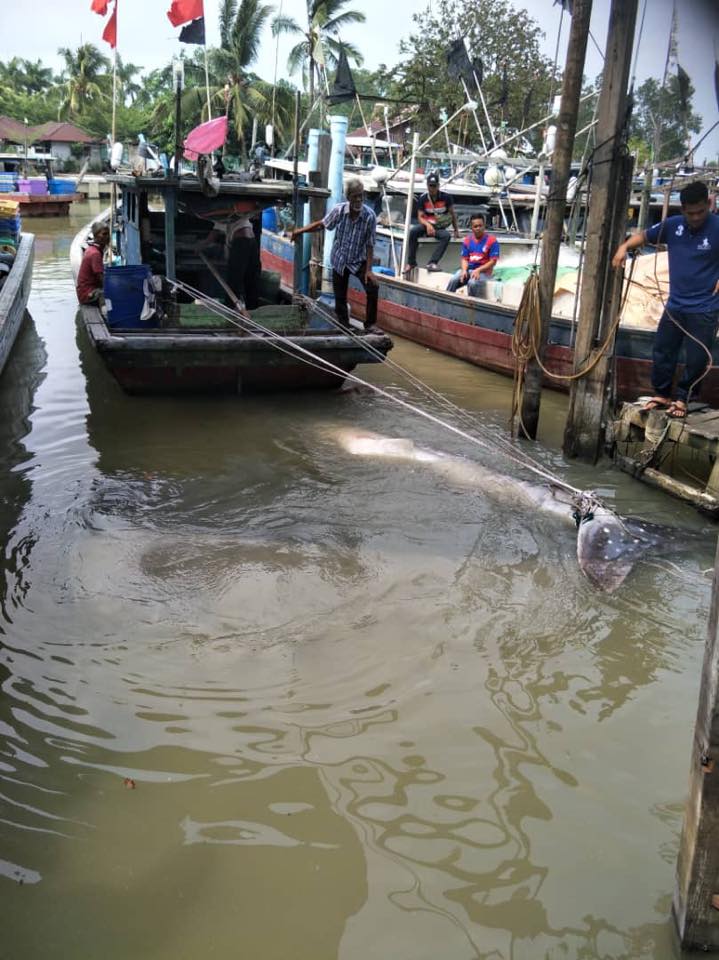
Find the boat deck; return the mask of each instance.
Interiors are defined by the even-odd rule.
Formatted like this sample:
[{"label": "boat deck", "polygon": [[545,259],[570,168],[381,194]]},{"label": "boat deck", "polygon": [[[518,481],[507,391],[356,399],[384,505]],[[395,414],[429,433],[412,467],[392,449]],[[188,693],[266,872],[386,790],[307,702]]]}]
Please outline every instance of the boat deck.
[{"label": "boat deck", "polygon": [[607,425],[607,443],[618,466],[635,477],[684,501],[714,518],[719,520],[719,410],[699,402],[690,403],[686,420],[671,419],[662,411],[643,411],[643,402],[624,403],[615,419]]}]

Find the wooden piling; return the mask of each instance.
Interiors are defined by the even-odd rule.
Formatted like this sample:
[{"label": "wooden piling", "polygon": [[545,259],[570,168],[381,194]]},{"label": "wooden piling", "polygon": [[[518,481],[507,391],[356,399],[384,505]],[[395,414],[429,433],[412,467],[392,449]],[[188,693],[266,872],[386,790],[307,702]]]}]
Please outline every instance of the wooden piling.
[{"label": "wooden piling", "polygon": [[673,912],[682,948],[709,951],[719,951],[719,608],[719,544],[714,571],[710,617],[704,657],[697,715],[690,764],[690,783],[677,867],[676,884],[673,902]]},{"label": "wooden piling", "polygon": [[[539,280],[539,294],[541,318],[539,353],[542,362],[547,345],[557,267],[564,223],[567,190],[575,136],[593,0],[575,0],[565,65],[555,147],[552,157],[552,173],[547,201],[547,213],[543,236]],[[522,431],[529,439],[536,439],[539,419],[543,372],[537,359],[533,357],[528,364],[525,377],[520,423]]]},{"label": "wooden piling", "polygon": [[[611,317],[616,316],[622,273],[611,269],[611,257],[626,233],[626,219],[632,165],[625,148],[628,123],[628,83],[638,4],[638,0],[612,0],[596,135],[597,143],[592,163],[593,171],[585,245],[585,257],[581,288],[581,301],[574,357],[574,372],[584,369],[595,357],[597,348],[610,330]],[[589,375],[575,381],[571,384],[569,407],[564,439],[564,451],[567,456],[581,458],[593,463],[599,457],[605,424],[610,345],[608,354],[602,357]]]},{"label": "wooden piling", "polygon": [[[309,271],[309,297],[316,298],[322,291],[323,250],[324,231],[317,231],[311,235],[311,249]],[[329,164],[331,152],[331,138],[328,132],[321,130],[318,142],[318,170],[310,172],[310,181],[313,186],[328,187],[328,180]],[[327,202],[325,198],[312,198],[310,202],[310,223],[324,217]]]}]

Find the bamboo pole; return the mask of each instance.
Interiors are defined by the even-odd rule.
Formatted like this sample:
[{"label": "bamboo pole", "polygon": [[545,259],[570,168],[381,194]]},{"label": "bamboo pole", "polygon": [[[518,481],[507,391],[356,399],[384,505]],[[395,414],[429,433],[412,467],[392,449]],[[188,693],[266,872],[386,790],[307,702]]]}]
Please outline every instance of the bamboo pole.
[{"label": "bamboo pole", "polygon": [[416,169],[417,154],[419,147],[419,134],[414,132],[411,158],[409,184],[403,239],[401,262],[400,270],[402,278],[406,269],[409,238],[409,233],[411,224],[414,195],[414,188]]}]

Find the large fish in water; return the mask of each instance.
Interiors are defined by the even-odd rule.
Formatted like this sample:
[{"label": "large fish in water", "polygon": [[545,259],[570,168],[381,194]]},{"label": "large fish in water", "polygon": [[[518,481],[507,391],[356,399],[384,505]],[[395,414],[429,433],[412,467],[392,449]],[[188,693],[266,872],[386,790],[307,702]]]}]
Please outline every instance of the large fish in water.
[{"label": "large fish in water", "polygon": [[455,483],[480,488],[494,499],[548,513],[577,526],[577,558],[580,569],[594,586],[610,593],[623,583],[638,561],[649,555],[655,555],[671,545],[678,545],[678,536],[667,527],[631,518],[623,518],[608,508],[590,491],[577,495],[563,485],[536,484],[493,471],[473,461],[418,447],[409,439],[387,437],[372,433],[341,429],[337,437],[342,448],[353,455],[394,459],[407,462],[423,464]]}]

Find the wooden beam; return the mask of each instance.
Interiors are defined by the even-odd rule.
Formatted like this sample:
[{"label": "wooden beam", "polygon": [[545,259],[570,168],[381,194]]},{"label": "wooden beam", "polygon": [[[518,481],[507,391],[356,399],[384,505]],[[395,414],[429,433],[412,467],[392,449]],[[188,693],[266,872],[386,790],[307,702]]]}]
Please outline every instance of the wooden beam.
[{"label": "wooden beam", "polygon": [[[631,182],[630,161],[626,152],[628,117],[628,83],[638,4],[638,0],[612,0],[596,135],[597,143],[592,164],[592,183],[585,246],[585,258],[581,289],[581,302],[574,360],[575,373],[583,368],[594,358],[596,349],[610,328],[611,318],[616,315],[621,287],[622,273],[611,270],[611,256],[626,231],[626,213]],[[609,364],[606,356],[589,375],[572,383],[564,441],[564,454],[595,462],[599,455],[603,434]]]},{"label": "wooden beam", "polygon": [[[311,234],[311,246],[309,274],[309,296],[314,299],[321,293],[322,283],[324,230]],[[327,187],[328,183],[329,164],[331,152],[331,137],[327,131],[320,131],[318,143],[318,169],[310,179],[312,186]],[[326,198],[310,200],[310,222],[321,219],[326,209]]]},{"label": "wooden beam", "polygon": [[699,700],[690,765],[690,783],[678,860],[673,912],[682,948],[709,951],[719,950],[719,901],[713,900],[719,891],[719,548],[715,563],[709,624],[702,671]]},{"label": "wooden beam", "polygon": [[[547,201],[547,214],[543,237],[539,281],[539,293],[541,316],[541,329],[539,351],[542,363],[547,346],[558,260],[564,225],[567,189],[574,143],[593,0],[575,0],[565,65],[556,141],[552,159],[552,173]],[[526,370],[521,417],[522,432],[530,439],[536,439],[539,419],[543,373],[538,361],[532,357]]]},{"label": "wooden beam", "polygon": [[165,266],[167,278],[172,280],[176,279],[176,265],[175,232],[177,208],[177,193],[175,189],[167,189],[164,194],[165,216],[164,220],[165,234]]}]

